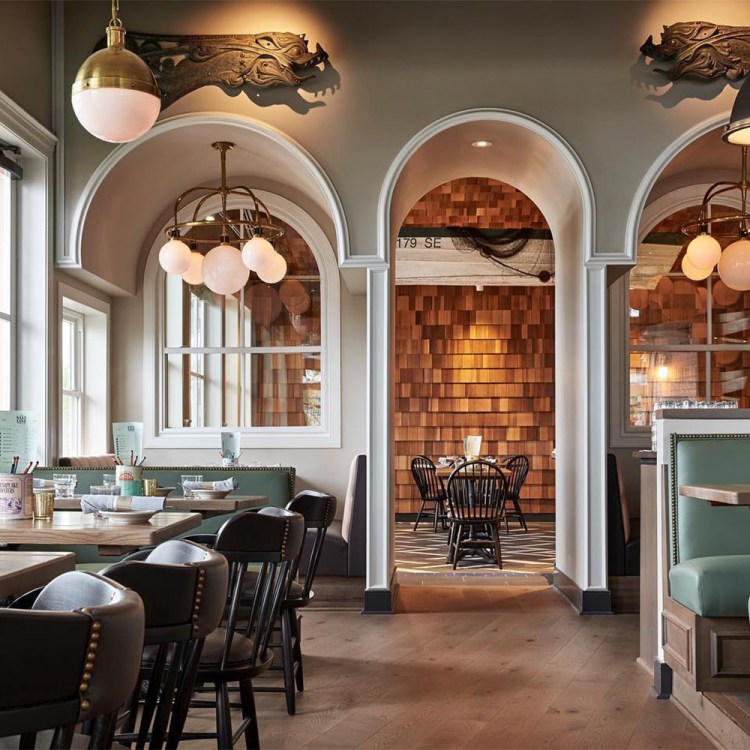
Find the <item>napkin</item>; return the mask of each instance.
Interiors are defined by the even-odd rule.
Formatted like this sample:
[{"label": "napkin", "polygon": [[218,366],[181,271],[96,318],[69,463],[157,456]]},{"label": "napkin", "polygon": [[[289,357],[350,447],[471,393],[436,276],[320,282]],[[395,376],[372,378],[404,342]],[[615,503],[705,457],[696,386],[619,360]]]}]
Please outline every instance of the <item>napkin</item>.
[{"label": "napkin", "polygon": [[159,511],[164,510],[165,498],[138,496],[96,495],[82,495],[81,500],[81,509],[83,513],[93,513],[99,511]]},{"label": "napkin", "polygon": [[33,489],[54,489],[54,481],[52,480],[40,478],[33,478]]},{"label": "napkin", "polygon": [[229,479],[210,482],[187,481],[183,483],[183,488],[190,490],[206,490],[229,491],[237,489],[238,485],[234,477],[227,478]]}]

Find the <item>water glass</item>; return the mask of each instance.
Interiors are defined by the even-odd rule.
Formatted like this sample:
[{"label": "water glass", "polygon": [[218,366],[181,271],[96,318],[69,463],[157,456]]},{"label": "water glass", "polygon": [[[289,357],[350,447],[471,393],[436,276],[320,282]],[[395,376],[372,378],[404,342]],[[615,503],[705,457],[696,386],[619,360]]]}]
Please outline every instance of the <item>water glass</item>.
[{"label": "water glass", "polygon": [[33,509],[33,520],[49,520],[53,518],[55,493],[45,489],[43,490],[38,490],[34,492]]},{"label": "water glass", "polygon": [[183,491],[183,496],[186,498],[192,498],[193,496],[192,491],[185,487],[186,482],[203,482],[203,475],[181,475],[181,484]]},{"label": "water glass", "polygon": [[143,479],[143,488],[144,496],[156,496],[158,487],[158,480],[154,479]]},{"label": "water glass", "polygon": [[120,487],[116,486],[102,485],[97,486],[93,485],[89,487],[90,494],[95,495],[120,495]]},{"label": "water glass", "polygon": [[76,487],[77,479],[75,474],[53,474],[53,479],[55,491],[55,496],[59,498],[73,498],[75,487]]},{"label": "water glass", "polygon": [[102,474],[102,485],[109,487],[116,487],[116,474]]}]

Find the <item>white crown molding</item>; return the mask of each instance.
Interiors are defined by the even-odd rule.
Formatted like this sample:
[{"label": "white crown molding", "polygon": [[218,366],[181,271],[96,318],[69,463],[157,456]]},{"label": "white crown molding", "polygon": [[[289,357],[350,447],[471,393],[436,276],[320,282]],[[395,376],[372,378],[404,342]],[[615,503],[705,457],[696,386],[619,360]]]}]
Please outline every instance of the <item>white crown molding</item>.
[{"label": "white crown molding", "polygon": [[4,126],[15,136],[23,141],[25,146],[35,151],[40,155],[47,157],[51,156],[57,143],[57,137],[23,109],[4,93],[0,90],[0,126]]}]

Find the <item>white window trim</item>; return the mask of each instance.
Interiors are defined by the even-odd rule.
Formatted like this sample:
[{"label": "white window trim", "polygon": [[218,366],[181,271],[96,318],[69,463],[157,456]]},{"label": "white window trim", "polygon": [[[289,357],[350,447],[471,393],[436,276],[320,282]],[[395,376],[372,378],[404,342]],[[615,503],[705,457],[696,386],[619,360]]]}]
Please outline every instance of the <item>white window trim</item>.
[{"label": "white window trim", "polygon": [[[76,387],[66,390],[63,385],[62,370],[62,356],[60,360],[60,384],[61,403],[60,408],[60,429],[59,438],[61,449],[61,454],[68,456],[82,455],[86,439],[85,404],[86,394],[85,371],[85,314],[64,307],[59,323],[63,325],[66,320],[75,323],[75,333],[73,358],[74,362],[73,381]],[[73,397],[77,403],[77,421],[78,445],[70,449],[66,449],[63,445],[64,426],[62,416],[62,402],[65,396]]]},{"label": "white window trim", "polygon": [[[9,369],[10,391],[9,396],[10,402],[8,408],[13,409],[16,402],[16,387],[17,373],[14,364],[16,360],[17,344],[17,307],[16,303],[17,297],[17,230],[18,222],[17,191],[17,180],[10,179],[8,216],[10,225],[9,240],[9,252],[10,298],[11,302],[9,313],[0,312],[0,319],[10,322],[10,360],[7,364]],[[0,221],[4,218],[0,215]]]},{"label": "white window trim", "polygon": [[[287,199],[264,191],[255,191],[271,213],[295,229],[307,242],[318,264],[321,288],[321,344],[320,349],[322,374],[321,412],[324,422],[318,427],[260,427],[240,428],[242,448],[341,448],[341,378],[340,281],[336,255],[325,233],[309,214]],[[162,319],[164,274],[158,263],[158,252],[165,240],[164,232],[160,232],[149,253],[144,274],[144,449],[179,448],[215,448],[221,428],[165,427],[165,405],[160,403],[163,383],[163,331],[158,323]],[[204,207],[207,214],[219,209],[217,200],[207,202]],[[242,200],[231,197],[227,204],[229,209],[243,207]],[[177,215],[180,220],[192,214],[194,202]],[[274,348],[274,352],[281,352],[284,348]]]},{"label": "white window trim", "polygon": [[[629,294],[629,269],[611,285],[609,294],[610,384],[609,414],[610,418],[610,446],[616,448],[651,448],[651,429],[629,425],[630,372],[628,355],[630,351],[628,338],[629,328],[627,311]],[[661,221],[677,211],[701,204],[709,184],[699,184],[678,189],[662,196],[647,205],[643,210],[638,235],[638,244],[642,243],[647,234]],[[721,202],[733,208],[740,209],[740,201],[732,196],[722,196]]]}]

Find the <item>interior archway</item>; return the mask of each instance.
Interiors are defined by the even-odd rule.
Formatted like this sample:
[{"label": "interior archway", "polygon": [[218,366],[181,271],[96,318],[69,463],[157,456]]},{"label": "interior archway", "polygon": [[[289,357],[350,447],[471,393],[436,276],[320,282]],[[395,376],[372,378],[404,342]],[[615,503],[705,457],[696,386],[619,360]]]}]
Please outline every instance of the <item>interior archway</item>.
[{"label": "interior archway", "polygon": [[[389,586],[393,568],[390,371],[392,254],[398,228],[414,202],[434,186],[469,175],[496,179],[513,185],[531,198],[547,218],[554,239],[557,292],[555,328],[556,372],[556,495],[558,507],[557,550],[561,586],[571,586],[581,592],[606,590],[606,556],[604,498],[604,419],[605,407],[604,368],[605,268],[592,262],[594,200],[590,182],[576,154],[561,137],[538,120],[499,108],[460,112],[439,120],[416,135],[401,151],[388,172],[379,203],[380,254],[384,268],[370,271],[370,403],[371,415],[368,589],[365,602],[377,607]],[[492,148],[473,148],[471,144],[482,139],[493,142]]]}]

